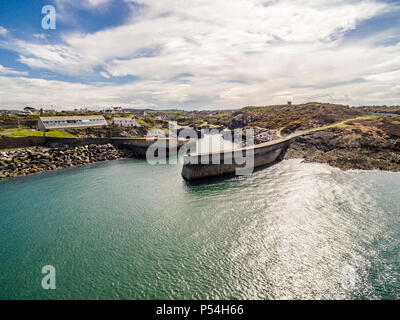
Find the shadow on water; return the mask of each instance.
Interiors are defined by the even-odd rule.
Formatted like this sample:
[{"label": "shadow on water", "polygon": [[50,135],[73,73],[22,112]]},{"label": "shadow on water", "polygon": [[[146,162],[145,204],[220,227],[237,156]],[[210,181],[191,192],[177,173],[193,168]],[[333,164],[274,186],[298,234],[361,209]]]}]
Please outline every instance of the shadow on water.
[{"label": "shadow on water", "polygon": [[189,192],[196,193],[204,193],[205,190],[214,191],[222,191],[233,188],[241,183],[258,172],[262,171],[271,167],[282,161],[280,160],[269,164],[255,168],[252,173],[248,176],[240,175],[240,176],[233,173],[229,174],[225,174],[220,176],[214,177],[210,177],[206,179],[202,179],[189,181],[183,179],[184,183],[187,188]]}]

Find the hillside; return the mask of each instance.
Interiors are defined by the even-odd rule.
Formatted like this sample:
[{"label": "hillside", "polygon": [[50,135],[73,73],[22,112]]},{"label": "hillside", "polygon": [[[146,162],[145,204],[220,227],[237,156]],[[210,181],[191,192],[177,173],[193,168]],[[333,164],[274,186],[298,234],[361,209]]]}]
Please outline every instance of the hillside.
[{"label": "hillside", "polygon": [[396,114],[400,115],[400,106],[367,106],[359,108],[365,111],[370,113],[389,114]]},{"label": "hillside", "polygon": [[308,104],[290,105],[285,105],[258,107],[247,107],[234,112],[224,120],[224,124],[230,129],[241,128],[248,126],[253,127],[258,127],[268,129],[278,129],[283,128],[282,133],[287,134],[297,130],[305,130],[331,124],[345,120],[355,118],[360,116],[367,115],[366,111],[342,105],[323,103],[306,103]]},{"label": "hillside", "polygon": [[352,169],[358,169],[369,170],[374,169],[396,171],[400,171],[400,116],[393,117],[377,117],[372,119],[348,121],[342,126],[316,132],[311,132],[307,135],[298,137],[291,145],[285,157],[286,159],[297,158],[302,158],[306,162],[314,162],[327,163],[332,166],[345,170]]}]

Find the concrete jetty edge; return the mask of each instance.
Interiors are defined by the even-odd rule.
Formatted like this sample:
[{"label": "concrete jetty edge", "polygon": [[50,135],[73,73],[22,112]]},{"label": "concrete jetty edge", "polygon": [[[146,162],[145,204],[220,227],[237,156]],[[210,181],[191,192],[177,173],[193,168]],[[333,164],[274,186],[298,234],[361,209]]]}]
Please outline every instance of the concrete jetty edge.
[{"label": "concrete jetty edge", "polygon": [[204,179],[226,175],[235,174],[237,169],[246,167],[246,164],[243,160],[247,157],[253,157],[253,167],[255,168],[263,166],[282,160],[288,148],[294,137],[288,137],[248,147],[209,153],[199,153],[191,155],[186,155],[184,158],[184,164],[182,170],[182,177],[187,181]]}]

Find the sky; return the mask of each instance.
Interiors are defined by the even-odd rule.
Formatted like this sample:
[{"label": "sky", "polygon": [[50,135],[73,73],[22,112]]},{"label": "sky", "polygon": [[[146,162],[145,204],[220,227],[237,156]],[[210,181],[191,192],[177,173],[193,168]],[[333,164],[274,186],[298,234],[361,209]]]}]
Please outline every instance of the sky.
[{"label": "sky", "polygon": [[[188,110],[209,109],[228,109],[259,105],[283,104],[290,100],[296,103],[316,101],[354,105],[400,105],[400,1],[378,0],[137,0],[1,0],[0,5],[0,109],[21,109],[27,106],[61,109],[84,107],[99,109],[110,106],[162,109],[175,108]],[[52,4],[56,11],[56,29],[44,29],[42,7]]]}]

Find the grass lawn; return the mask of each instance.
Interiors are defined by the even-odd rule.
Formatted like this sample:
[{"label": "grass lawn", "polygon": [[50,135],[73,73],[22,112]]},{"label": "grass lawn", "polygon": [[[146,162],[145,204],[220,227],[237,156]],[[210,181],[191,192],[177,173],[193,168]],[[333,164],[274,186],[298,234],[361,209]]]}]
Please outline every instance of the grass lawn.
[{"label": "grass lawn", "polygon": [[[19,131],[18,129],[8,129],[8,130],[1,132],[0,133],[6,133],[10,134],[6,136],[13,137],[18,137],[37,136],[43,136],[44,133],[41,131],[35,131],[23,130]],[[53,130],[45,133],[46,137],[66,138],[75,138],[75,136],[68,134],[61,130]]]},{"label": "grass lawn", "polygon": [[219,125],[209,125],[210,130],[211,129],[215,129],[220,128],[223,126]]}]

